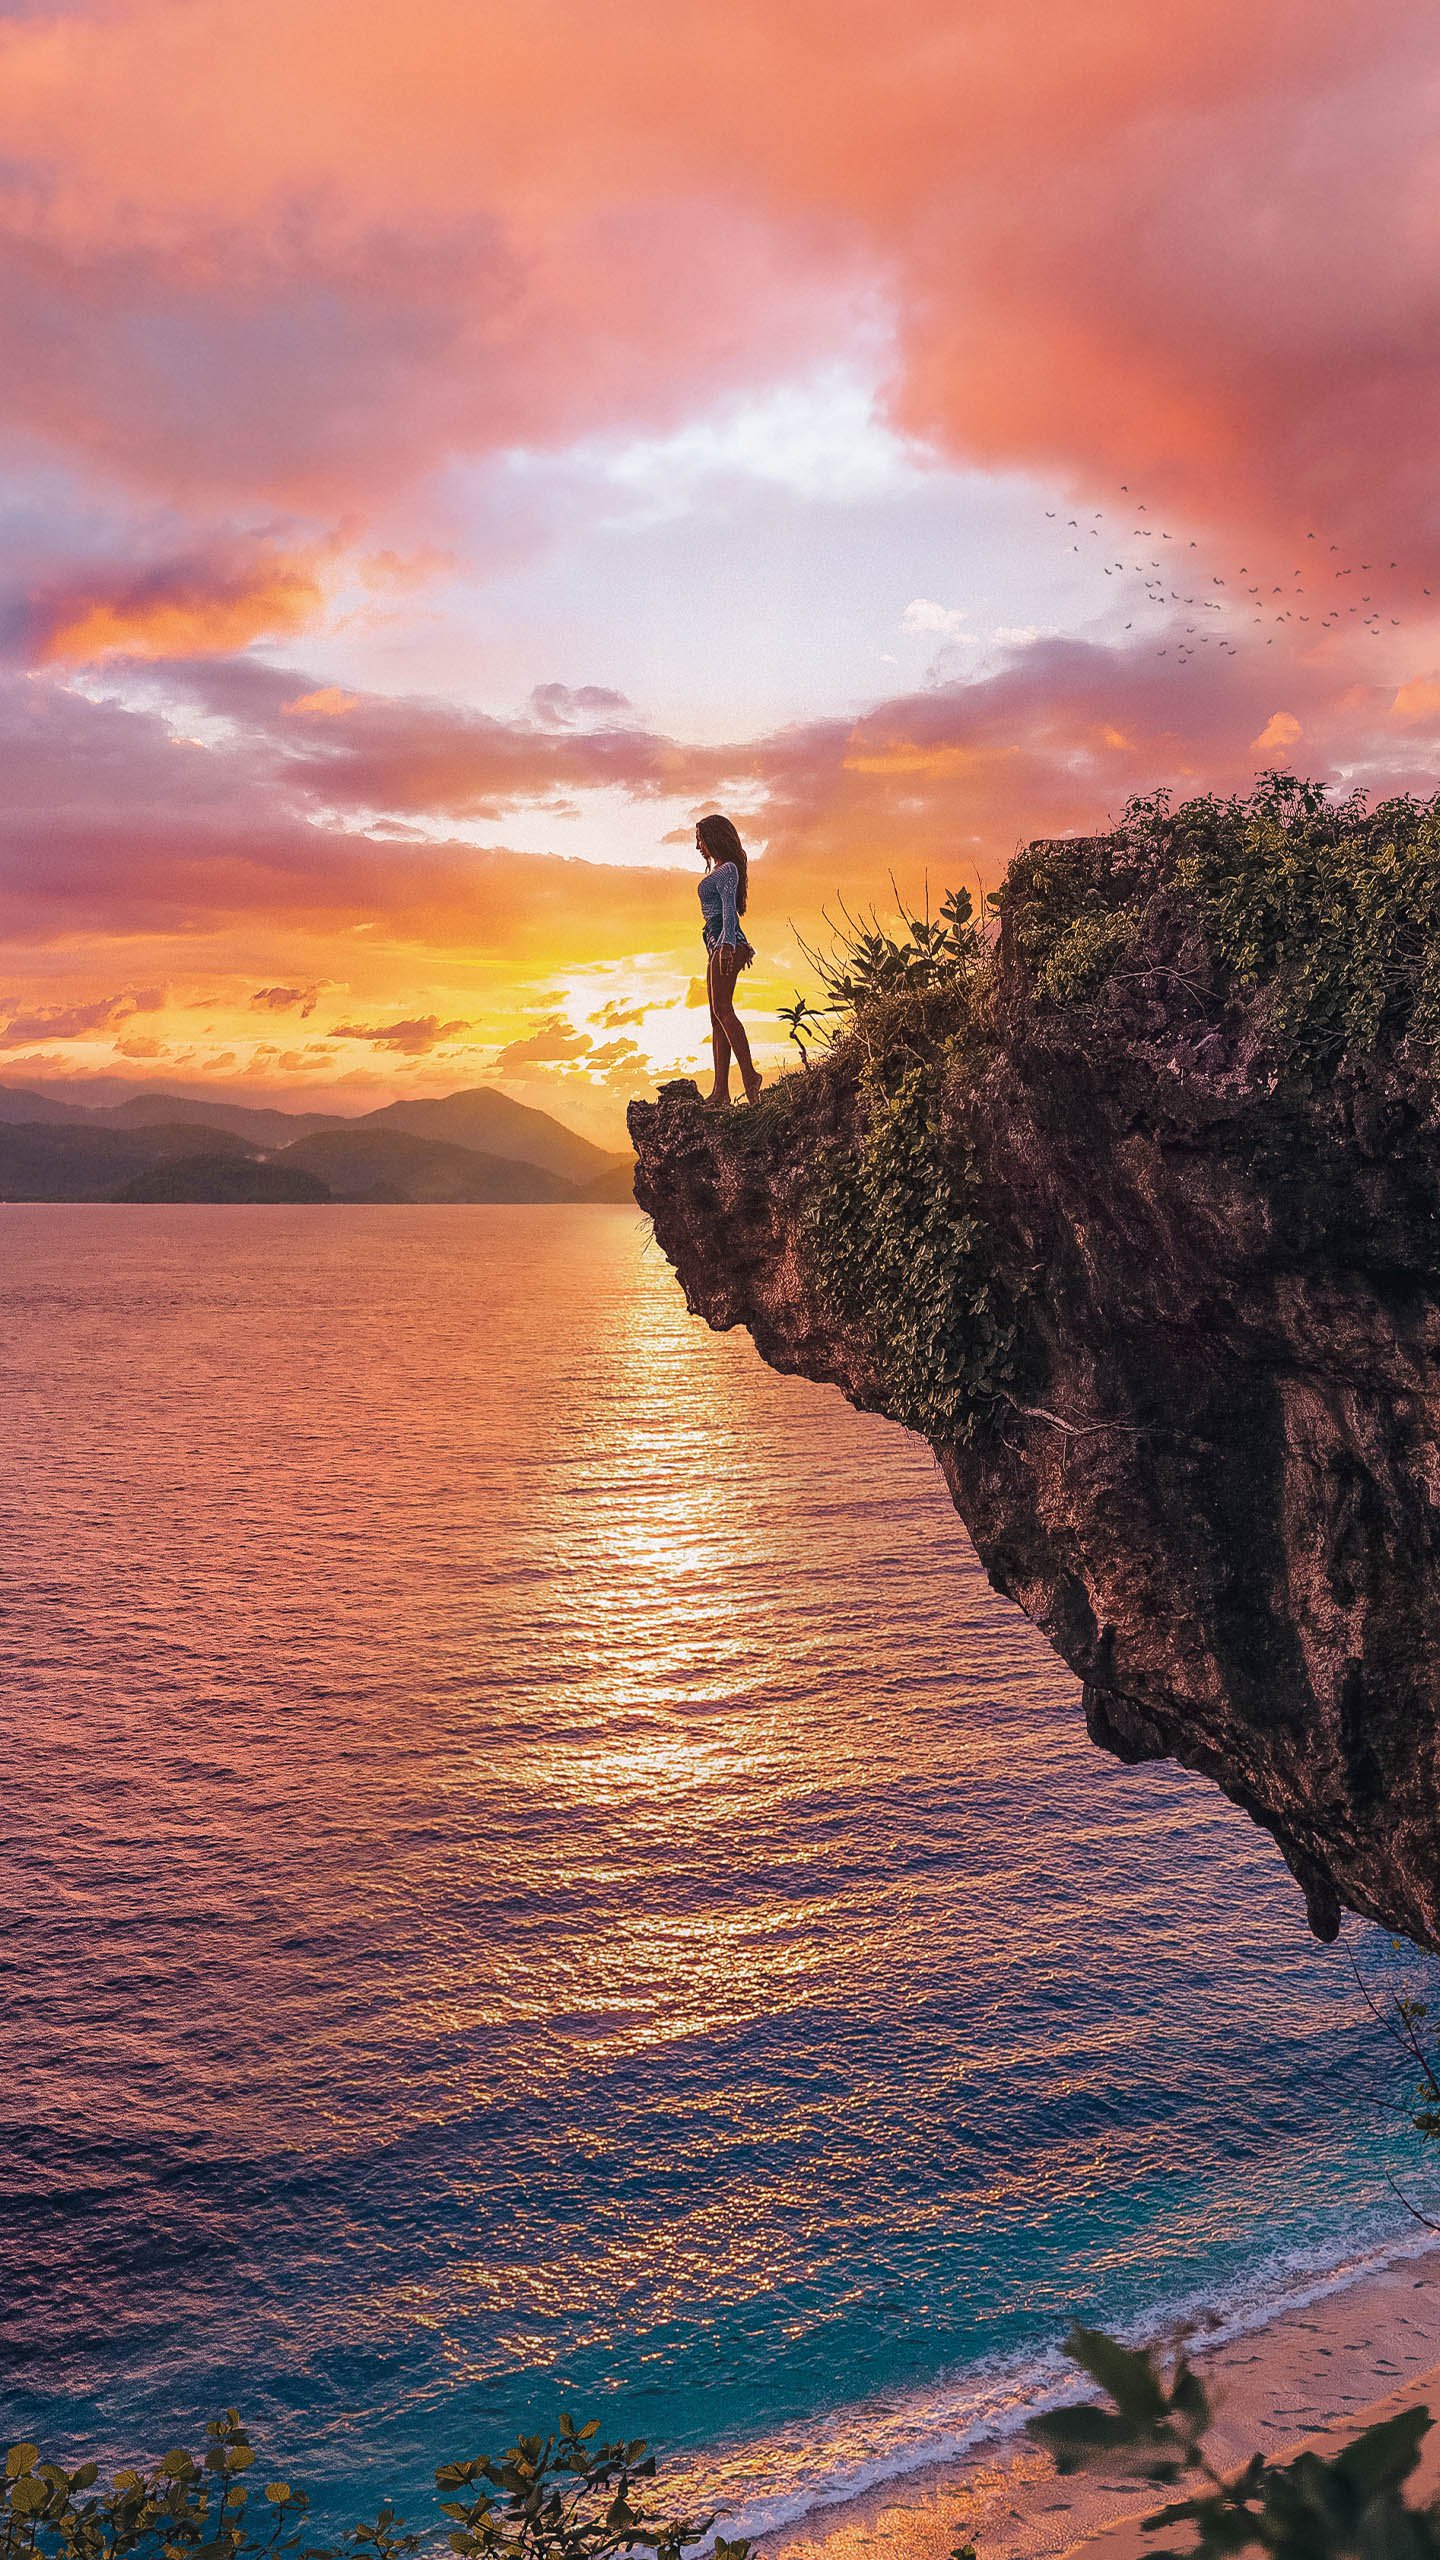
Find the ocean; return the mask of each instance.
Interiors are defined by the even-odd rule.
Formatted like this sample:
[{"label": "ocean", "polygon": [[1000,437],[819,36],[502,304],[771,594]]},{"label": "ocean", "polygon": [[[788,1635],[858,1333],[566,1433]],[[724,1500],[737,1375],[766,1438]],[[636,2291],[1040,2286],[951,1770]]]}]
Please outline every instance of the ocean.
[{"label": "ocean", "polygon": [[1424,2183],[1394,2112],[1396,2073],[1344,1947],[1377,1985],[1420,1964],[1357,1923],[1321,1950],[1275,1849],[1211,1789],[1168,1766],[1125,1771],[1086,1742],[1075,1682],[981,1573],[925,1446],[693,1322],[642,1220],[626,1208],[73,1208],[0,1210],[4,1904],[3,2425],[60,2452],[154,2453],[234,2404],[263,2452],[336,2517],[388,2493],[420,2516],[436,2462],[498,2447],[564,2407],[674,2452],[685,2491],[770,2528],[864,2480],[903,2472],[1053,2388],[1056,2342],[1073,2314],[1149,2334],[1182,2316],[1231,2327],[1423,2240],[1388,2181]]}]

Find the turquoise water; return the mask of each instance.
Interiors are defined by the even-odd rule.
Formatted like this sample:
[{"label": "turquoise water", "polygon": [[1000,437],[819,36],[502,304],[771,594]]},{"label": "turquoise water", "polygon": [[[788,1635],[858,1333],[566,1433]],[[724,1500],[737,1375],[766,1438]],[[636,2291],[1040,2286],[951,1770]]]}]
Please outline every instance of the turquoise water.
[{"label": "turquoise water", "polygon": [[[1087,1745],[1072,1680],[981,1575],[924,1447],[696,1325],[629,1210],[34,1208],[3,1213],[5,1895],[5,2423],[57,2446],[153,2451],[233,2402],[269,2453],[338,2508],[385,2489],[414,2504],[437,2459],[487,2447],[564,2403],[672,2447],[736,2511],[774,2520],[857,2478],[903,2467],[1043,2386],[1070,2313],[1144,2326],[1185,2307],[1228,2322],[1415,2234],[1384,2179],[1397,2149],[1386,2057],[1342,1953],[1316,1948],[1274,1849],[1214,1793],[1173,1769],[1123,1770]],[[1364,1964],[1383,1972],[1389,1942],[1353,1931]]]}]

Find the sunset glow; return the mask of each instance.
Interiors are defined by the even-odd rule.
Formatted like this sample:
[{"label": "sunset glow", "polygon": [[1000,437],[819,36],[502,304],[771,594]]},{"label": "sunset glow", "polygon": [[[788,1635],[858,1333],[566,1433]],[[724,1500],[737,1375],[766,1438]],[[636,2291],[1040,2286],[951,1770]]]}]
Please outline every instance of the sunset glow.
[{"label": "sunset glow", "polygon": [[999,14],[923,0],[610,8],[297,0],[35,0],[0,16],[6,455],[4,1078],[103,1100],[147,1082],[364,1105],[489,1079],[614,1142],[624,1099],[701,1055],[693,817],[725,806],[756,849],[750,1006],[769,1056],[823,904],[993,879],[1023,837],[1103,822],[1137,789],[1244,785],[1263,761],[1379,788],[1431,787],[1440,708],[1440,523],[1432,493],[1436,60],[1426,19],[1393,6],[1040,6]]}]

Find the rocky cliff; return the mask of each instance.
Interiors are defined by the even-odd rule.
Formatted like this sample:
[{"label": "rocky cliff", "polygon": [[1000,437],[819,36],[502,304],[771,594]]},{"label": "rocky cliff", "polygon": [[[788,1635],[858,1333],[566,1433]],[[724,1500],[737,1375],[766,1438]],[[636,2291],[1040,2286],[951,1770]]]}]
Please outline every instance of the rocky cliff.
[{"label": "rocky cliff", "polygon": [[1273,1836],[1304,1892],[1312,1928],[1333,1937],[1343,1903],[1430,1946],[1440,1945],[1440,1114],[1433,1024],[1440,1019],[1440,829],[1434,809],[1328,810],[1316,794],[1276,784],[1255,803],[1143,809],[1112,837],[1029,849],[1001,891],[999,943],[899,955],[888,994],[859,992],[842,1038],[747,1110],[711,1110],[686,1083],[631,1111],[637,1194],[694,1310],[716,1328],[747,1325],[763,1358],[926,1432],[991,1581],[1025,1610],[1080,1679],[1092,1738],[1126,1761],[1168,1756],[1206,1774]]}]

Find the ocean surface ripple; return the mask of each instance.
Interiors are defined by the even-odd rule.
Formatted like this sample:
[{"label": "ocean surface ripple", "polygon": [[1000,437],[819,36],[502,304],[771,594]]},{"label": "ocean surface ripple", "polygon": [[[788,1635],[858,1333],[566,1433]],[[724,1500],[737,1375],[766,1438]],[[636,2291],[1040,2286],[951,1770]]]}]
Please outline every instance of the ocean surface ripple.
[{"label": "ocean surface ripple", "polygon": [[[386,2490],[415,2505],[436,2460],[491,2447],[564,2405],[683,2451],[695,2487],[772,2521],[851,2481],[912,2463],[1053,2382],[1055,2341],[1072,2314],[1151,2327],[1183,2310],[1224,2323],[1406,2241],[1384,2050],[1343,1953],[1316,1948],[1275,1850],[1213,1792],[1171,1768],[1124,1771],[1086,1743],[1074,1685],[1027,1623],[988,1589],[924,1446],[692,1323],[640,1220],[625,1209],[6,1209],[3,1213],[4,2157],[5,2424],[60,2448],[153,2452],[235,2403],[267,2452],[336,2509]],[[1350,1930],[1362,1964],[1394,1964],[1386,1940]]]}]

